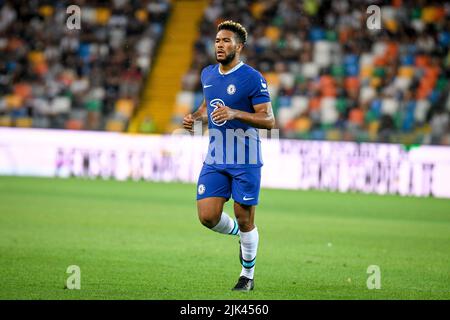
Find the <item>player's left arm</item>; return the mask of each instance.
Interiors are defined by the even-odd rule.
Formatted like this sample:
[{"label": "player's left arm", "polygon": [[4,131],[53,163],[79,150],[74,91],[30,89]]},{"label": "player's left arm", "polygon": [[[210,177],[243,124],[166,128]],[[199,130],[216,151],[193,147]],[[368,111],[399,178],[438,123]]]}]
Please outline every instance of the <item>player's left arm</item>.
[{"label": "player's left arm", "polygon": [[273,129],[275,126],[275,119],[273,113],[271,102],[264,102],[266,103],[257,104],[253,106],[255,113],[251,113],[239,110],[233,109],[227,106],[223,106],[221,105],[212,113],[212,117],[215,122],[222,122],[226,120],[231,120],[236,119],[248,124],[256,128],[265,129]]}]

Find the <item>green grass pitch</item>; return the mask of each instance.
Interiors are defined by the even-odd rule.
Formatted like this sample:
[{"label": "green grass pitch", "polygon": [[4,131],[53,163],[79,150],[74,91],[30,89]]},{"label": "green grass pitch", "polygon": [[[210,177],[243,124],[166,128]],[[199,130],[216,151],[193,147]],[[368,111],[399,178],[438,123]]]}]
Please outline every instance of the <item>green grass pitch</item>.
[{"label": "green grass pitch", "polygon": [[[238,238],[215,233],[200,225],[197,219],[194,185],[139,182],[130,181],[124,182],[96,180],[0,177],[0,299],[282,299],[450,299],[450,201],[442,199],[368,195],[352,193],[347,194],[313,191],[262,190],[256,218],[260,239],[255,275],[255,291],[248,293],[237,293],[230,290],[239,276]],[[81,268],[81,290],[64,289],[68,276],[66,270],[72,264]],[[381,289],[368,290],[368,265],[379,265],[381,272]],[[232,214],[231,200],[225,210]]]}]

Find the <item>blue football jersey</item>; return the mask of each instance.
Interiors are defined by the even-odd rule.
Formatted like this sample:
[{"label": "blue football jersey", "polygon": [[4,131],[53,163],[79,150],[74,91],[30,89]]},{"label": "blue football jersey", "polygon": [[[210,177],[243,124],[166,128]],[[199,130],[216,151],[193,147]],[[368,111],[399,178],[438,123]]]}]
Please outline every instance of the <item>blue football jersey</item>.
[{"label": "blue football jersey", "polygon": [[258,130],[250,125],[235,119],[217,123],[212,120],[211,114],[220,104],[235,109],[251,113],[255,112],[253,106],[258,104],[270,102],[270,97],[266,81],[258,71],[244,63],[241,62],[231,70],[224,74],[219,69],[219,64],[207,66],[201,71],[201,81],[205,100],[207,108],[209,135],[210,138],[208,152],[205,163],[216,166],[235,168],[251,166],[263,166],[262,162],[260,140]]}]

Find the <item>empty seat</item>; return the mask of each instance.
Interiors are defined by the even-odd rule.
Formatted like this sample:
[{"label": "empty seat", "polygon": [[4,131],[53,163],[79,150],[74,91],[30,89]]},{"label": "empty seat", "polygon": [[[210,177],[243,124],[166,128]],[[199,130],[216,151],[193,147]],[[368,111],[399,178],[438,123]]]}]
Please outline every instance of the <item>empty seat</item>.
[{"label": "empty seat", "polygon": [[96,14],[95,18],[97,23],[102,25],[106,25],[107,24],[109,20],[111,15],[111,10],[108,8],[104,7],[102,8],[97,8],[96,10]]},{"label": "empty seat", "polygon": [[61,96],[54,98],[51,104],[51,108],[54,114],[55,113],[57,114],[62,113],[69,113],[71,109],[71,101],[69,97]]},{"label": "empty seat", "polygon": [[381,111],[382,114],[385,114],[393,116],[398,110],[399,106],[399,102],[396,99],[392,98],[386,98],[382,100]]},{"label": "empty seat", "polygon": [[336,99],[331,97],[326,97],[321,99],[320,106],[320,119],[322,124],[334,124],[337,120],[339,116],[339,114],[336,109]]},{"label": "empty seat", "polygon": [[5,98],[6,105],[7,107],[13,109],[22,107],[23,99],[21,96],[13,94],[9,94],[11,95],[6,95]]},{"label": "empty seat", "polygon": [[109,119],[107,122],[106,126],[106,130],[108,131],[117,132],[123,132],[125,128],[125,125],[124,121],[115,119]]},{"label": "empty seat", "polygon": [[308,97],[304,96],[293,96],[291,101],[292,107],[291,107],[293,111],[294,116],[297,116],[307,111],[308,107],[309,101]]},{"label": "empty seat", "polygon": [[126,118],[130,118],[131,114],[132,115],[134,108],[134,104],[133,100],[129,99],[119,99],[116,103],[115,109],[116,113],[120,114]]},{"label": "empty seat", "polygon": [[2,115],[4,116],[0,116],[0,126],[4,127],[8,127],[12,126],[12,118],[8,115]]},{"label": "empty seat", "polygon": [[417,101],[415,110],[414,111],[414,117],[416,121],[420,123],[424,123],[426,120],[426,116],[428,111],[430,107],[430,104],[428,100],[423,99],[418,101]]},{"label": "empty seat", "polygon": [[16,127],[28,128],[32,127],[33,123],[33,122],[32,118],[26,117],[22,117],[15,119],[15,123]]},{"label": "empty seat", "polygon": [[286,89],[292,89],[294,86],[295,82],[295,78],[293,74],[288,72],[284,72],[279,75],[280,85],[281,88]]},{"label": "empty seat", "polygon": [[281,127],[284,128],[292,119],[293,121],[294,115],[293,110],[290,108],[282,108],[278,111],[277,116],[277,120]]},{"label": "empty seat", "polygon": [[71,130],[82,130],[84,126],[83,127],[83,122],[79,119],[69,119],[65,124],[65,128]]},{"label": "empty seat", "polygon": [[302,68],[302,73],[305,77],[306,78],[315,78],[318,76],[319,72],[319,65],[313,62],[307,62],[309,63],[305,63]]}]

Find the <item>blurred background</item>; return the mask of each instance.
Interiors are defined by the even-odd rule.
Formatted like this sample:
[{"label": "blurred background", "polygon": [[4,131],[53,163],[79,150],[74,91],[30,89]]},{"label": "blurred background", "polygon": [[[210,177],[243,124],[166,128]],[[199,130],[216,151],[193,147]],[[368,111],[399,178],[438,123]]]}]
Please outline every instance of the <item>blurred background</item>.
[{"label": "blurred background", "polygon": [[[2,1],[0,6],[0,127],[47,128],[144,133],[169,133],[180,127],[183,116],[195,110],[202,100],[200,73],[204,66],[214,63],[214,41],[217,24],[229,18],[242,23],[248,29],[249,37],[242,59],[262,73],[268,81],[278,128],[283,138],[321,140],[450,145],[450,54],[450,3],[443,1],[414,1],[400,0],[382,1],[332,0],[230,1],[121,0],[105,1]],[[371,15],[365,10],[374,3],[381,9],[381,29],[369,30],[366,23]],[[66,11],[72,3],[80,7],[80,29],[68,29],[67,22],[72,15]]]}]

